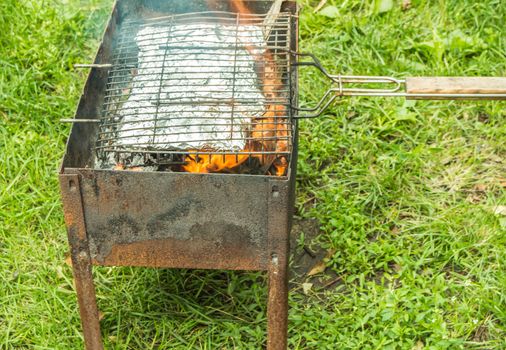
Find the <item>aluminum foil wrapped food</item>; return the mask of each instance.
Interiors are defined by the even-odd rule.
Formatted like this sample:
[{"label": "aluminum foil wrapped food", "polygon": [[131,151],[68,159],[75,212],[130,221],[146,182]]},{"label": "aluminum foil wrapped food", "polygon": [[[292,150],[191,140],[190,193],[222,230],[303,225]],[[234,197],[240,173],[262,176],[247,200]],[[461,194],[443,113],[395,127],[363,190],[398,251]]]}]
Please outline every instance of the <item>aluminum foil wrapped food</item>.
[{"label": "aluminum foil wrapped food", "polygon": [[126,149],[187,150],[238,151],[245,148],[247,128],[253,118],[260,116],[265,112],[264,104],[265,100],[258,83],[258,76],[255,70],[255,60],[252,54],[261,54],[265,44],[262,31],[258,26],[235,26],[216,23],[201,23],[197,24],[175,24],[171,26],[143,26],[138,32],[135,39],[138,49],[138,65],[137,72],[132,78],[129,96],[123,104],[117,114],[121,121],[117,130],[115,145]]}]

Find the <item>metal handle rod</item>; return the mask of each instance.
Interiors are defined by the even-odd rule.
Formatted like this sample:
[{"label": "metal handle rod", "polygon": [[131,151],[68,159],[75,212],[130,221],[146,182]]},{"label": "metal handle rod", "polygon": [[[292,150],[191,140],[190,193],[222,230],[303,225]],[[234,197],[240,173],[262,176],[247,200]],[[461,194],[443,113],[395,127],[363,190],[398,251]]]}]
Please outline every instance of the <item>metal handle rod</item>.
[{"label": "metal handle rod", "polygon": [[505,94],[492,94],[474,93],[464,94],[450,93],[446,94],[442,93],[406,93],[401,92],[399,93],[383,93],[379,94],[375,93],[360,93],[344,94],[341,96],[366,96],[373,97],[371,96],[388,97],[403,97],[409,99],[432,99],[436,100],[441,99],[477,99],[498,100],[502,100],[506,99]]},{"label": "metal handle rod", "polygon": [[74,64],[73,66],[75,69],[84,68],[112,68],[112,64]]},{"label": "metal handle rod", "polygon": [[100,123],[100,120],[96,119],[75,119],[63,118],[65,119],[60,119],[60,122],[67,123]]}]

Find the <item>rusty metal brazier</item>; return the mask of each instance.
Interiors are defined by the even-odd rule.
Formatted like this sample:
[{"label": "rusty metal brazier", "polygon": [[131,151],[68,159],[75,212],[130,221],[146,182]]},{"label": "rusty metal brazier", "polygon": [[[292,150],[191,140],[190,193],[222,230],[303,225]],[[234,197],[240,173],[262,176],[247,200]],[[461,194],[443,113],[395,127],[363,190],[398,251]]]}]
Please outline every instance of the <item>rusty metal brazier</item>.
[{"label": "rusty metal brazier", "polygon": [[[286,349],[287,315],[287,269],[288,245],[294,196],[297,129],[295,118],[290,115],[290,149],[283,154],[290,160],[283,176],[239,174],[206,174],[182,172],[97,169],[95,165],[102,143],[98,139],[102,126],[98,122],[104,115],[103,107],[108,101],[107,93],[111,83],[111,70],[119,69],[114,63],[119,34],[124,23],[141,22],[164,15],[182,15],[209,11],[209,2],[157,1],[119,1],[115,4],[101,44],[91,69],[78,106],[59,177],[65,217],[86,349],[103,349],[91,265],[244,270],[263,270],[268,272],[268,349]],[[290,87],[286,96],[289,104],[296,105],[297,80],[295,71],[287,64],[283,83]],[[270,1],[253,1],[249,6],[260,18],[270,9]],[[290,50],[297,51],[297,34],[287,38],[285,33],[284,39]],[[296,14],[296,3],[289,1],[283,4],[282,12]],[[215,11],[231,11],[226,1],[217,1]],[[292,33],[297,33],[297,22],[290,16],[287,29]]]}]

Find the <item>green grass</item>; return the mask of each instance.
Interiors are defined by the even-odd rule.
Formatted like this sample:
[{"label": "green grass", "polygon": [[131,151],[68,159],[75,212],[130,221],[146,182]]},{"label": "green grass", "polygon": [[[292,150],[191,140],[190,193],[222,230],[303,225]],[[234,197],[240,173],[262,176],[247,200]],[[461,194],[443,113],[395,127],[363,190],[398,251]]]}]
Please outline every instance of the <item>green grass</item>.
[{"label": "green grass", "polygon": [[[314,243],[334,252],[326,264],[341,279],[329,290],[312,289],[305,295],[298,286],[290,292],[290,349],[506,349],[506,217],[493,209],[506,203],[506,111],[504,102],[406,102],[400,99],[351,98],[340,101],[320,118],[301,122],[297,207],[297,217],[318,219],[322,233]],[[4,1],[0,4],[0,349],[79,349],[83,346],[71,271],[64,261],[67,248],[56,175],[69,128],[57,120],[72,116],[87,72],[72,71],[71,64],[91,61],[110,9],[110,1]],[[506,76],[506,7],[502,0],[412,1],[412,7],[404,12],[396,1],[386,13],[378,10],[390,1],[329,1],[321,13],[312,13],[318,1],[306,1],[301,16],[301,50],[314,52],[332,72],[403,76],[414,75],[483,75]],[[265,279],[263,274],[118,268],[96,268],[95,273],[104,340],[108,349],[174,349],[259,348],[265,339]],[[302,104],[311,105],[324,93],[324,82],[313,69],[301,71]]]}]

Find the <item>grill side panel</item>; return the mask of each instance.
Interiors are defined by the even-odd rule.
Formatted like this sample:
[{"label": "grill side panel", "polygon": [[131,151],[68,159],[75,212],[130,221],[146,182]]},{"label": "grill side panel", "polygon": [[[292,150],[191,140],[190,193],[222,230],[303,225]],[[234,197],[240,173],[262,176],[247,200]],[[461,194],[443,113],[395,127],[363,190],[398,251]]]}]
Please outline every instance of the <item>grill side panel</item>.
[{"label": "grill side panel", "polygon": [[[93,150],[96,142],[98,131],[98,127],[96,123],[73,123],[70,135],[67,141],[66,151],[61,168],[70,167],[91,167],[94,159],[94,154]],[[75,119],[99,119],[101,112],[101,108],[104,98],[104,91],[106,86],[108,75],[107,70],[101,69],[91,69],[87,79],[78,105],[75,114]],[[111,17],[105,30],[100,47],[99,47],[93,63],[96,64],[108,64],[112,55],[112,45],[115,34],[121,21],[121,12],[117,3],[115,3],[112,10]]]},{"label": "grill side panel", "polygon": [[81,175],[81,192],[91,256],[95,264],[116,266],[121,265],[162,267],[264,270],[267,266],[268,258],[267,244],[269,179],[265,177],[238,175],[225,176],[204,174],[145,173],[66,169],[66,173],[77,173]]}]

